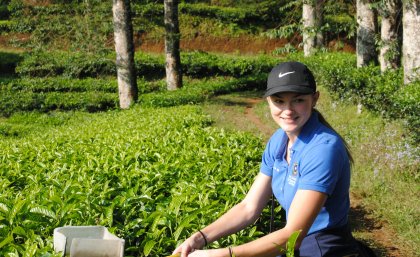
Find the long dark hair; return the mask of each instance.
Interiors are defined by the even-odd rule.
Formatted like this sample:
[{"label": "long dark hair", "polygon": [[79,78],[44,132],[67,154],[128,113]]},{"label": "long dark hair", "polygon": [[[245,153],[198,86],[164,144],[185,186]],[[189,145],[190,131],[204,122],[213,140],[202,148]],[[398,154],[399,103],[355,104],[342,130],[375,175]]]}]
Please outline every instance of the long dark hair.
[{"label": "long dark hair", "polygon": [[350,161],[351,166],[352,165],[354,164],[354,160],[352,156],[350,148],[348,144],[344,138],[329,124],[323,116],[318,110],[314,108],[313,110],[318,114],[318,118],[321,123],[327,127],[335,132],[339,137],[342,141],[345,146],[346,151]]}]

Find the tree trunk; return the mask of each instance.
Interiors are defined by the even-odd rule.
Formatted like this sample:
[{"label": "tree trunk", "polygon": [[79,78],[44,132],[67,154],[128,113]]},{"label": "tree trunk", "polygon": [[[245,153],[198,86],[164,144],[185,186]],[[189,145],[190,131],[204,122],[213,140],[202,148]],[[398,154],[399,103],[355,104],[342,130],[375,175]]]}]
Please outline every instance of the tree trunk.
[{"label": "tree trunk", "polygon": [[182,76],[180,56],[180,37],[178,17],[178,0],[164,0],[164,5],[165,15],[164,19],[166,32],[165,37],[166,68],[166,72],[167,90],[174,90],[178,89],[182,87]]},{"label": "tree trunk", "polygon": [[315,27],[316,21],[315,0],[305,0],[303,4],[302,18],[303,22],[303,40],[304,56],[309,56],[313,54],[316,49],[316,36]]},{"label": "tree trunk", "polygon": [[395,69],[400,66],[400,62],[401,52],[399,32],[400,17],[399,12],[400,12],[401,4],[400,0],[384,0],[384,6],[380,10],[382,18],[381,25],[381,45],[380,49],[379,60],[382,73],[389,69]]},{"label": "tree trunk", "polygon": [[113,12],[114,34],[116,57],[116,62],[119,94],[120,106],[123,110],[129,108],[137,99],[138,95],[138,91],[135,71],[134,62],[133,28],[132,29],[130,2],[129,0],[113,0]]},{"label": "tree trunk", "polygon": [[420,0],[413,0],[409,1],[403,1],[403,55],[404,77],[404,84],[407,84],[417,79],[420,79],[420,24]]},{"label": "tree trunk", "polygon": [[315,8],[316,16],[315,25],[317,30],[316,35],[316,46],[318,49],[324,47],[324,37],[322,29],[321,29],[323,25],[324,20],[323,9],[324,4],[325,0],[316,0],[316,10]]},{"label": "tree trunk", "polygon": [[377,16],[376,11],[370,8],[369,5],[371,2],[371,0],[357,0],[357,21],[358,25],[357,34],[357,43],[356,47],[357,55],[357,67],[367,66],[372,61],[376,63],[377,61],[377,56],[375,44],[375,36],[377,29]]}]

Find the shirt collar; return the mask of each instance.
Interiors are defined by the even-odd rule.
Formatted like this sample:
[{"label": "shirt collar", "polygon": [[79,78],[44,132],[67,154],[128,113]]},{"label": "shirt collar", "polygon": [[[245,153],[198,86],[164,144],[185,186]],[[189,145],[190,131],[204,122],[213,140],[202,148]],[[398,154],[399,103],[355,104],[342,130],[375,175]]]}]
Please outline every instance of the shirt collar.
[{"label": "shirt collar", "polygon": [[291,149],[294,151],[297,151],[307,144],[308,144],[311,139],[314,132],[318,127],[320,123],[318,118],[318,114],[315,110],[313,112],[308,120],[304,125],[296,140],[293,145]]}]

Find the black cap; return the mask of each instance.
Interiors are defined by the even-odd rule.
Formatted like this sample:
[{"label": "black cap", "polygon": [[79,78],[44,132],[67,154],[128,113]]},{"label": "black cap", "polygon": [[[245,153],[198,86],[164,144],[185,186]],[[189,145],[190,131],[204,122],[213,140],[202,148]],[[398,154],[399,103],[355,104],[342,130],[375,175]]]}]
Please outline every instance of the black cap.
[{"label": "black cap", "polygon": [[284,62],[274,67],[271,71],[268,77],[267,84],[267,88],[264,97],[268,97],[268,96],[283,92],[293,92],[305,94],[310,94],[316,92],[316,83],[314,77],[312,73],[307,66],[299,62]]}]

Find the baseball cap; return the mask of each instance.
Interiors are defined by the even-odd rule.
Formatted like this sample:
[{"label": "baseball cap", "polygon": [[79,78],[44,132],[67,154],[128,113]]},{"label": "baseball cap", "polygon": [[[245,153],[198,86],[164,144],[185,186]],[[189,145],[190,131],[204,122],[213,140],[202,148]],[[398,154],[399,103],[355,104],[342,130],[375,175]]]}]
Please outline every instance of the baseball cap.
[{"label": "baseball cap", "polygon": [[302,63],[298,62],[283,62],[274,67],[269,74],[267,82],[267,88],[264,97],[268,97],[268,96],[283,92],[293,92],[305,94],[310,94],[316,92],[316,83],[314,77],[312,73],[307,66]]}]

